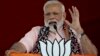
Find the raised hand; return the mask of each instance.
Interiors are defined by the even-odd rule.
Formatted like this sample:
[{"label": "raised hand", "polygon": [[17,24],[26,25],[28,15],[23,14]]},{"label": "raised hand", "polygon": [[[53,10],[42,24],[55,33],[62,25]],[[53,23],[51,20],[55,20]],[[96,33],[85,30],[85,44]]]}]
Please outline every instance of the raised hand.
[{"label": "raised hand", "polygon": [[68,22],[70,21],[65,20],[66,23],[75,30],[78,32],[76,33],[82,33],[83,31],[83,30],[80,24],[79,17],[79,11],[76,7],[72,6],[72,11],[70,8],[69,11],[70,14],[72,19],[72,23]]}]

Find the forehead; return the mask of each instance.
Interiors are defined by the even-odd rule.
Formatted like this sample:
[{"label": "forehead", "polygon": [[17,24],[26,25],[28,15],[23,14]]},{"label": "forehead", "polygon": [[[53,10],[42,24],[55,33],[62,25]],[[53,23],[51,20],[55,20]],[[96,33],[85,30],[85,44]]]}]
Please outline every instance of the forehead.
[{"label": "forehead", "polygon": [[61,11],[62,8],[60,4],[51,4],[49,5],[48,5],[45,7],[45,11],[43,12],[61,12],[62,10]]}]

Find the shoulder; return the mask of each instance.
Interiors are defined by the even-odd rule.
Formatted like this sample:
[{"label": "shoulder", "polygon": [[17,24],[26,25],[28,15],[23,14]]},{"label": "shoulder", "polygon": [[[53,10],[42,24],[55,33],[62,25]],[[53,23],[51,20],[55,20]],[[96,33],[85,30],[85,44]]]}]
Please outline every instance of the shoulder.
[{"label": "shoulder", "polygon": [[33,27],[32,27],[31,31],[38,31],[44,26],[35,26]]},{"label": "shoulder", "polygon": [[42,26],[35,26],[31,28],[31,30],[26,33],[25,36],[31,36],[32,38],[33,34],[35,36],[36,34],[37,36]]}]

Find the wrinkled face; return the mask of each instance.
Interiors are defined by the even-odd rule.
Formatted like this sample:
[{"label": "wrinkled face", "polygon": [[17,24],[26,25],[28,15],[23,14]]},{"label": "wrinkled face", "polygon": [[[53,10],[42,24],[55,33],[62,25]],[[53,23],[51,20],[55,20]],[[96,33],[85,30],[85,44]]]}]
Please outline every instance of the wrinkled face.
[{"label": "wrinkled face", "polygon": [[47,6],[46,7],[44,13],[44,18],[45,26],[50,26],[50,24],[48,23],[52,22],[56,22],[57,24],[57,26],[58,28],[62,26],[64,22],[65,18],[66,17],[65,12],[62,11],[61,6],[57,5],[49,5]]}]

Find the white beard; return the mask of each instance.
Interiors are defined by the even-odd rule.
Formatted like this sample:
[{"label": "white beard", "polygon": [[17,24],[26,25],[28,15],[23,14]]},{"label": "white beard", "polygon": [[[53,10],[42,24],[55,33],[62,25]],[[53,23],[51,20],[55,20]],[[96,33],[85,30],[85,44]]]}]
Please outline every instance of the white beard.
[{"label": "white beard", "polygon": [[56,23],[57,29],[58,30],[63,27],[64,21],[64,19],[62,19],[59,21],[58,21],[54,19],[55,20],[48,20],[48,22],[44,20],[45,25],[46,27],[50,27],[50,29],[49,30],[53,32],[56,32],[55,28],[54,30],[54,25],[51,25],[48,23],[52,22],[56,22],[57,24]]}]

